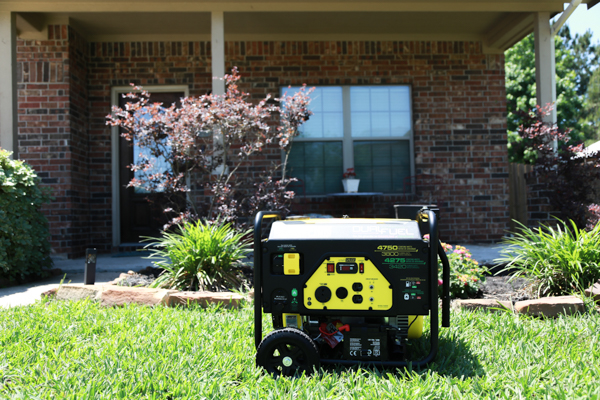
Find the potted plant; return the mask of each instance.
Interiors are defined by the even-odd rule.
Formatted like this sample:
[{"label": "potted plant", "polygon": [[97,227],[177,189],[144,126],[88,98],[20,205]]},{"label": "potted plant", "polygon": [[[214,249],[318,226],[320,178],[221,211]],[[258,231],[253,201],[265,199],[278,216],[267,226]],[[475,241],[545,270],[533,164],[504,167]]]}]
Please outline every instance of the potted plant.
[{"label": "potted plant", "polygon": [[356,174],[353,168],[349,168],[343,173],[343,177],[342,181],[345,193],[354,193],[358,192],[358,188],[360,180],[356,178]]}]

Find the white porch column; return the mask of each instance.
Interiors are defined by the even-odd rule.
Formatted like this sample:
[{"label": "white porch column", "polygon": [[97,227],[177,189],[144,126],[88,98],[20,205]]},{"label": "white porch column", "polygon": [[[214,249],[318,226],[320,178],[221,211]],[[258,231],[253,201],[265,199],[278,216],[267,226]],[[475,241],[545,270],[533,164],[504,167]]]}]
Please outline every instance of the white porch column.
[{"label": "white porch column", "polygon": [[0,14],[0,146],[6,150],[13,151],[13,159],[17,158],[18,145],[17,116],[16,63],[16,14],[9,11],[2,11]]},{"label": "white porch column", "polygon": [[225,82],[221,79],[214,79],[215,77],[222,78],[225,74],[225,63],[224,30],[224,12],[211,12],[211,47],[212,69],[213,82],[212,83],[212,93],[216,95],[220,95],[225,93]]},{"label": "white porch column", "polygon": [[[215,95],[221,95],[225,93],[225,81],[222,79],[225,74],[224,33],[224,12],[211,12],[211,57],[212,61],[211,70],[213,78],[212,83],[212,93]],[[224,144],[224,138],[221,134],[220,129],[213,131],[213,143],[216,149]],[[227,167],[223,163],[215,168],[212,174],[219,175],[227,171]],[[223,150],[215,150],[215,156],[219,156],[223,154]]]},{"label": "white porch column", "polygon": [[[536,78],[537,100],[538,105],[543,107],[549,103],[554,104],[556,101],[556,84],[555,61],[555,52],[554,37],[552,33],[552,28],[550,24],[550,12],[537,12],[534,16],[535,54]],[[557,123],[556,109],[554,108],[550,116],[544,118],[546,123]]]}]

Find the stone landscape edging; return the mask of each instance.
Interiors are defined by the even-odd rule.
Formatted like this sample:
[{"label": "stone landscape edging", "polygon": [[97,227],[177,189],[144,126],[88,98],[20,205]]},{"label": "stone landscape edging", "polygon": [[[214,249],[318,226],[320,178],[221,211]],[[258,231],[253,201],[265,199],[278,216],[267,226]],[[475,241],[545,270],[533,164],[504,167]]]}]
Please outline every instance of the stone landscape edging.
[{"label": "stone landscape edging", "polygon": [[495,312],[508,310],[513,311],[513,305],[511,301],[491,299],[457,299],[452,302],[452,307],[455,309],[476,310],[480,309],[492,312]]},{"label": "stone landscape edging", "polygon": [[248,300],[246,296],[238,293],[228,292],[185,292],[167,289],[159,289],[143,287],[131,287],[107,284],[103,285],[62,285],[55,292],[55,299],[72,301],[89,299],[98,302],[103,306],[109,307],[114,306],[122,306],[126,304],[138,304],[152,306],[162,305],[171,307],[198,304],[203,307],[213,304],[220,304],[227,308],[239,307],[243,301]]},{"label": "stone landscape edging", "polygon": [[480,309],[494,312],[503,310],[519,314],[540,317],[547,317],[552,318],[562,314],[565,315],[573,315],[577,313],[582,313],[586,310],[583,300],[576,296],[557,296],[555,297],[547,297],[531,300],[518,301],[513,304],[511,301],[505,301],[490,299],[468,299],[464,300],[458,299],[452,302],[452,308],[470,310]]},{"label": "stone landscape edging", "polygon": [[[195,304],[206,307],[212,304],[220,304],[227,308],[239,307],[243,301],[251,301],[253,297],[253,291],[245,295],[231,292],[216,292],[200,291],[196,292],[142,287],[131,287],[106,284],[102,285],[62,285],[54,293],[56,300],[81,300],[88,299],[99,302],[103,307],[122,306],[126,304],[138,304],[152,306],[164,305],[169,307],[186,306]],[[571,315],[585,311],[584,302],[576,296],[556,296],[515,302],[491,299],[454,299],[451,306],[455,309],[475,310],[479,309],[493,312],[506,311],[524,315],[536,316],[555,317],[560,314]]]},{"label": "stone landscape edging", "polygon": [[528,300],[516,302],[514,307],[516,313],[534,316],[556,317],[562,314],[571,315],[578,313],[583,313],[585,310],[585,306],[583,300],[576,296],[557,296],[555,297],[546,297],[532,300]]},{"label": "stone landscape edging", "polygon": [[599,280],[595,283],[589,288],[585,290],[585,293],[587,297],[592,297],[595,302],[600,303],[600,280]]}]

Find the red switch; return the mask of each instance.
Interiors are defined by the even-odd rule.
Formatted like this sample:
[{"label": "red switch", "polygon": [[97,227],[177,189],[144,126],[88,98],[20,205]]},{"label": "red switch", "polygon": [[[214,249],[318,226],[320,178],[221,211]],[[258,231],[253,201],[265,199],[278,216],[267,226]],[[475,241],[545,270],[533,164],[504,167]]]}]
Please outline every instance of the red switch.
[{"label": "red switch", "polygon": [[359,265],[359,271],[360,273],[364,273],[364,265],[365,264],[361,263]]},{"label": "red switch", "polygon": [[327,266],[327,273],[334,273],[335,269],[335,265],[332,263],[328,263]]}]

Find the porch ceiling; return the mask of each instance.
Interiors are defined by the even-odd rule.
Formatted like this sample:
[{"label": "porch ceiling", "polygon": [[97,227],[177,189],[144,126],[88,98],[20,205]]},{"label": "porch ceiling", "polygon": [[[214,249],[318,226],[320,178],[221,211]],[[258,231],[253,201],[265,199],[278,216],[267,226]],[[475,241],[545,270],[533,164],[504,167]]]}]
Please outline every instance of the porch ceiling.
[{"label": "porch ceiling", "polygon": [[[462,40],[483,41],[485,52],[496,53],[505,50],[533,30],[533,13],[539,11],[560,12],[563,8],[563,1],[534,0],[522,1],[496,0],[474,0],[458,2],[447,0],[387,0],[374,2],[353,0],[338,2],[312,0],[296,1],[264,0],[260,2],[223,0],[217,2],[183,1],[169,2],[155,0],[101,1],[68,1],[58,2],[47,0],[10,2],[0,0],[0,10],[9,8],[18,11],[17,29],[20,36],[27,39],[44,39],[48,24],[68,23],[90,41],[210,40],[211,11],[225,11],[225,40]],[[85,11],[80,10],[85,3]],[[589,0],[591,6],[596,2]]]},{"label": "porch ceiling", "polygon": [[[486,11],[523,12],[552,11],[559,12],[563,10],[563,4],[570,2],[565,0],[464,0],[460,1],[450,0],[299,0],[175,0],[168,1],[162,0],[12,0],[0,0],[0,11],[6,10],[28,12],[42,11],[51,12],[58,12],[63,11],[72,12],[81,11],[85,12],[114,11],[118,12],[127,11],[223,11],[227,12],[240,11],[420,11]],[[583,3],[593,3],[597,0],[584,0]]]}]

